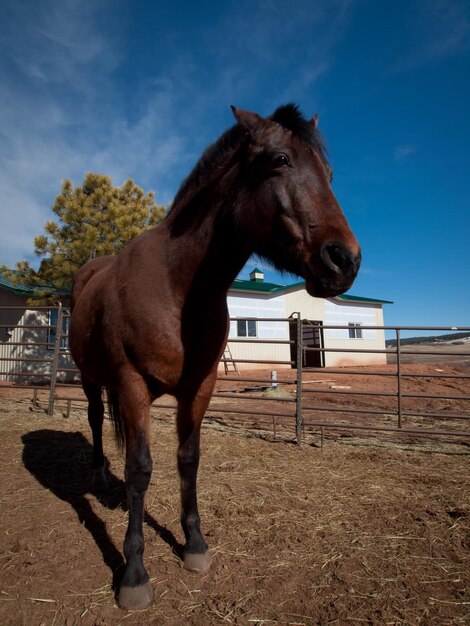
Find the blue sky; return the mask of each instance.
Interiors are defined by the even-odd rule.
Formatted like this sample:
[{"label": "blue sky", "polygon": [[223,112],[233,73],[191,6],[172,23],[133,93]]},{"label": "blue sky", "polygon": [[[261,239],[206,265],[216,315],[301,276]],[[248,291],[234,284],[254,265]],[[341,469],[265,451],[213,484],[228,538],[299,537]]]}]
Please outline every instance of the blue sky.
[{"label": "blue sky", "polygon": [[[470,326],[469,256],[470,252],[470,2],[458,0],[353,0],[177,2],[132,0],[3,0],[0,30],[0,218],[0,264],[32,257],[33,237],[41,232],[64,177],[80,184],[88,170],[109,174],[116,185],[131,177],[146,190],[154,190],[158,201],[167,204],[205,146],[233,122],[229,104],[268,115],[280,104],[295,101],[308,117],[318,111],[334,171],[333,189],[363,248],[363,266],[350,294],[395,301],[384,309],[386,324]],[[280,278],[267,270],[267,279],[296,283],[295,277]]]}]

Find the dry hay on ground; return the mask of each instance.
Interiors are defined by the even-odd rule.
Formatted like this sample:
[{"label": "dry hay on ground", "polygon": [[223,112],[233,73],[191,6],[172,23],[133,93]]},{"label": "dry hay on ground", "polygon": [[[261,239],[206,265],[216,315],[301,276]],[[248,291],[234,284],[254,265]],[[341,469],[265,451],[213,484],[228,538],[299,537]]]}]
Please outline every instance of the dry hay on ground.
[{"label": "dry hay on ground", "polygon": [[100,626],[118,624],[192,625],[248,624],[464,624],[470,621],[470,505],[469,500],[470,456],[456,446],[450,453],[406,451],[391,447],[360,447],[331,442],[323,449],[268,442],[209,426],[204,427],[199,493],[203,528],[214,555],[211,573],[201,578],[184,570],[177,555],[183,538],[179,523],[179,500],[173,423],[159,420],[152,426],[154,471],[147,499],[146,538],[146,561],[155,591],[155,603],[150,610],[127,614],[116,607],[112,586],[122,566],[121,548],[126,526],[122,478],[123,463],[107,427],[105,440],[114,478],[109,498],[103,502],[88,491],[91,446],[84,412],[74,411],[68,420],[30,412],[27,402],[6,400],[0,404],[1,441],[0,474],[2,484],[0,518],[0,622],[2,626],[25,624]]}]

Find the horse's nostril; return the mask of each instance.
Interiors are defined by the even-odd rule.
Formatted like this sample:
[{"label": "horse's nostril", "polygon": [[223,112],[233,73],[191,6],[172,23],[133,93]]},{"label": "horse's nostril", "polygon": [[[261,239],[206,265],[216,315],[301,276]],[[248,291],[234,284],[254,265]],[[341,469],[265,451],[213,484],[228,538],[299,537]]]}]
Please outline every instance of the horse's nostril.
[{"label": "horse's nostril", "polygon": [[342,273],[350,271],[355,264],[355,260],[349,250],[341,243],[334,242],[324,245],[320,254],[323,261],[327,267],[336,273]]}]

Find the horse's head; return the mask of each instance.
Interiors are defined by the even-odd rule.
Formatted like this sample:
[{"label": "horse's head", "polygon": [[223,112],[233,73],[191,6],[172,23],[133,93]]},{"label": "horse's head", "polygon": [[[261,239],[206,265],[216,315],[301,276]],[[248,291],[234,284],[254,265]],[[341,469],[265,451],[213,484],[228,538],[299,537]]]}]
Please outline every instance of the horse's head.
[{"label": "horse's head", "polygon": [[307,291],[312,295],[322,297],[338,295],[348,290],[356,277],[361,261],[360,247],[331,189],[331,170],[325,158],[316,117],[307,123],[293,104],[278,109],[270,118],[263,118],[255,113],[233,108],[234,115],[246,135],[241,173],[247,195],[241,203],[238,225],[246,225],[245,235],[251,238],[255,252],[273,262],[277,268],[299,275],[305,279]]}]

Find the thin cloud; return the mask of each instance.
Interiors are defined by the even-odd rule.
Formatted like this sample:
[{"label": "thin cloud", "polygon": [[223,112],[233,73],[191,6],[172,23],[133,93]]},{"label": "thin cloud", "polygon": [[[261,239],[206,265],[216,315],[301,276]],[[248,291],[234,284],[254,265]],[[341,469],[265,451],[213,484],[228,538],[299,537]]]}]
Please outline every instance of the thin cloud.
[{"label": "thin cloud", "polygon": [[[318,0],[313,8],[311,2],[297,1],[294,10],[290,4],[280,0],[273,0],[264,3],[242,2],[233,3],[231,12],[226,16],[225,21],[210,28],[206,34],[213,51],[221,60],[226,74],[231,78],[226,82],[229,94],[237,93],[243,98],[250,100],[262,90],[275,107],[282,101],[301,100],[323,74],[329,70],[334,59],[334,48],[343,35],[352,15],[353,3],[348,0]],[[272,72],[273,67],[279,67],[282,84],[277,85]],[[292,78],[286,85],[286,74]],[[298,41],[303,41],[304,45],[299,48]]]},{"label": "thin cloud", "polygon": [[466,2],[455,0],[432,0],[422,3],[416,1],[409,12],[410,22],[408,37],[403,43],[404,52],[393,65],[390,70],[392,74],[411,70],[461,54],[470,48],[470,5]]},{"label": "thin cloud", "polygon": [[417,148],[414,144],[404,144],[396,147],[394,151],[394,160],[399,162],[405,159],[416,152]]},{"label": "thin cloud", "polygon": [[[163,175],[180,160],[182,148],[180,139],[169,131],[173,121],[173,95],[170,86],[154,88],[158,95],[149,98],[139,115],[131,123],[122,104],[122,96],[112,82],[112,71],[119,61],[118,42],[106,29],[100,30],[95,2],[69,1],[58,3],[51,1],[39,4],[33,2],[9,3],[6,8],[8,22],[3,24],[0,40],[1,51],[0,74],[4,96],[0,102],[0,116],[2,120],[0,158],[0,211],[3,227],[0,233],[0,262],[13,265],[15,261],[31,255],[34,236],[40,233],[46,220],[50,218],[50,208],[64,178],[70,178],[79,185],[87,171],[98,171],[111,175],[116,185],[131,177],[148,190],[155,175]],[[99,3],[101,11],[106,3]],[[165,199],[171,198],[167,191]]]},{"label": "thin cloud", "polygon": [[392,275],[391,273],[382,269],[379,269],[362,265],[361,264],[360,273],[363,275],[379,277],[388,277]]},{"label": "thin cloud", "polygon": [[[0,152],[0,209],[3,227],[0,236],[1,261],[10,264],[32,251],[32,239],[39,231],[46,218],[46,211],[42,203],[46,201],[45,189],[59,191],[58,181],[65,173],[73,168],[75,153],[63,138],[63,133],[72,122],[73,113],[64,106],[67,92],[63,94],[63,101],[54,97],[52,83],[62,82],[66,77],[80,74],[77,64],[83,60],[80,54],[69,55],[65,44],[58,47],[50,33],[64,28],[68,35],[66,14],[71,19],[77,16],[68,3],[61,4],[61,13],[57,12],[57,3],[10,3],[4,8],[7,21],[3,22],[1,37],[2,60],[0,64],[0,78],[5,96],[0,103],[0,116],[2,120],[2,144]],[[50,207],[53,201],[53,194],[46,199]],[[89,26],[84,30],[90,34]],[[68,48],[74,48],[71,42]]]},{"label": "thin cloud", "polygon": [[[74,0],[36,2],[26,0],[22,3],[8,1],[0,34],[0,77],[4,96],[0,102],[2,143],[0,151],[0,211],[5,227],[0,234],[1,263],[11,264],[31,253],[33,239],[50,217],[50,208],[64,178],[70,178],[79,185],[87,171],[96,171],[111,175],[116,185],[131,177],[146,190],[154,189],[158,201],[168,203],[205,144],[215,139],[214,128],[224,129],[232,120],[229,109],[231,103],[244,107],[257,107],[262,93],[263,108],[273,107],[286,100],[305,101],[306,94],[329,69],[334,58],[334,49],[348,23],[352,5],[349,0],[319,1],[313,11],[310,2],[298,2],[295,12],[283,2],[276,0],[261,5],[241,0],[199,34],[198,58],[179,40],[172,48],[171,35],[155,44],[159,60],[130,88],[117,80],[120,67],[127,55],[119,34],[106,18],[113,5],[110,1]],[[283,80],[272,83],[272,68],[276,64],[283,69]],[[300,34],[307,43],[299,50],[298,42]],[[206,59],[210,60],[211,74],[207,73]],[[126,20],[120,20],[121,27],[126,29]],[[291,81],[286,87],[286,70]],[[272,110],[259,110],[266,115]]]},{"label": "thin cloud", "polygon": [[41,3],[29,2],[7,2],[7,12],[10,28],[4,28],[2,35],[2,48],[7,57],[18,69],[23,76],[44,84],[67,84],[67,88],[79,88],[87,81],[82,71],[92,62],[108,69],[114,67],[118,61],[117,47],[111,47],[96,27],[99,12],[105,10],[109,2],[96,3],[91,0],[64,0],[59,3],[52,0],[47,0]]}]

